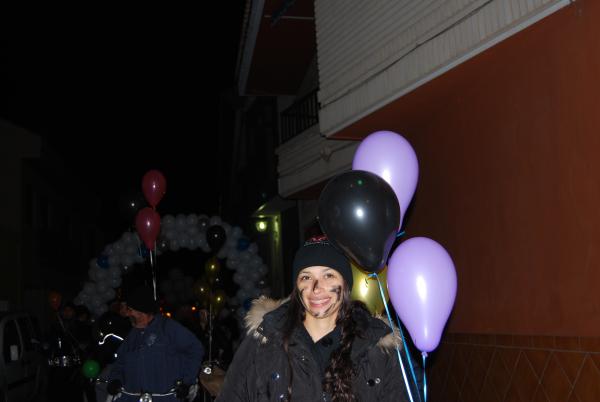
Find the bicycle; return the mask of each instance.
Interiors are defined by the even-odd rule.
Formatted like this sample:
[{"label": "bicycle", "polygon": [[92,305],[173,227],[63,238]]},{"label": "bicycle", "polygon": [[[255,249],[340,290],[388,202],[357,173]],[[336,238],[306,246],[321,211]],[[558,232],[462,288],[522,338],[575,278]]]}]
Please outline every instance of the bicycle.
[{"label": "bicycle", "polygon": [[[130,396],[139,397],[138,402],[153,402],[153,398],[159,397],[157,402],[161,400],[160,397],[175,396],[177,387],[181,384],[181,381],[176,381],[175,386],[165,393],[154,393],[142,390],[139,392],[133,392],[126,390],[122,387],[117,395],[108,395],[106,402],[116,401],[121,394]],[[109,380],[105,379],[98,378],[93,380],[95,385],[102,384],[108,384]]]}]

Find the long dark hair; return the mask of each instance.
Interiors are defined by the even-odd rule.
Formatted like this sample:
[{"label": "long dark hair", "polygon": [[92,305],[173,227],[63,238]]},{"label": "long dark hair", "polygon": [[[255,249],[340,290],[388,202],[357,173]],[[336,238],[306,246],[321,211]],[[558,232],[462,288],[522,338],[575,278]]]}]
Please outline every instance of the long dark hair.
[{"label": "long dark hair", "polygon": [[[354,310],[361,309],[367,311],[365,305],[361,302],[351,300],[347,283],[342,292],[342,301],[335,324],[341,327],[340,346],[332,353],[329,365],[326,369],[322,384],[324,391],[330,394],[333,402],[357,402],[352,390],[352,383],[355,373],[351,358],[351,352],[352,344],[356,336],[362,336],[362,326],[356,324]],[[283,332],[283,346],[288,358],[289,379],[288,390],[289,401],[292,395],[293,372],[289,350],[289,342],[295,328],[303,324],[306,314],[304,307],[300,300],[300,294],[295,287],[289,299],[290,300]]]}]

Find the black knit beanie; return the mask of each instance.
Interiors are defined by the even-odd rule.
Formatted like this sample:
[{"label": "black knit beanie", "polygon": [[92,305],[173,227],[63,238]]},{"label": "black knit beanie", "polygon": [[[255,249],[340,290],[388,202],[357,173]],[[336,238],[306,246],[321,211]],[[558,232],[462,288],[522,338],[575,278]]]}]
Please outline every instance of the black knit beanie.
[{"label": "black knit beanie", "polygon": [[134,310],[144,313],[148,314],[152,314],[156,313],[157,308],[157,304],[154,298],[154,293],[152,288],[148,287],[139,287],[134,290],[130,293],[126,299],[126,303],[128,307]]},{"label": "black knit beanie", "polygon": [[297,251],[293,262],[292,273],[292,284],[295,288],[297,278],[300,271],[304,268],[314,266],[324,266],[332,268],[339,272],[347,283],[351,291],[353,284],[353,278],[351,266],[348,259],[329,242],[326,236],[317,236],[312,238],[305,242],[303,246]]}]

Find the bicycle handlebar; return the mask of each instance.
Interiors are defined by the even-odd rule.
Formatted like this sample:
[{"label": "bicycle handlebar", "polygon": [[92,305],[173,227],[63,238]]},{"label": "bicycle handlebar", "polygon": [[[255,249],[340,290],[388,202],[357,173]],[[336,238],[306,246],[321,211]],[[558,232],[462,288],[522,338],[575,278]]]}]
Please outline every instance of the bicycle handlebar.
[{"label": "bicycle handlebar", "polygon": [[[119,392],[126,395],[135,396],[139,396],[148,395],[154,397],[161,397],[166,396],[175,395],[177,386],[182,381],[176,381],[176,386],[172,387],[170,390],[165,393],[153,393],[146,391],[133,392],[126,390],[122,387]],[[100,383],[108,384],[110,380],[99,378],[93,380],[95,384],[102,384]]]}]

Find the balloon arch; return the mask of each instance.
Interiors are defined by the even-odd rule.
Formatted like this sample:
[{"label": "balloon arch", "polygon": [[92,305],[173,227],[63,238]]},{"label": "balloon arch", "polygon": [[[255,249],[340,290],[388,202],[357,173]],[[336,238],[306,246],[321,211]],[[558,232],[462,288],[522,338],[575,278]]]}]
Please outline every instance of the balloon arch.
[{"label": "balloon arch", "polygon": [[[238,306],[238,318],[245,313],[249,300],[271,292],[266,285],[265,277],[269,269],[257,253],[258,247],[245,236],[241,228],[222,221],[221,217],[192,214],[179,214],[175,216],[166,214],[161,220],[160,234],[156,242],[156,255],[171,251],[176,252],[183,249],[194,250],[199,249],[206,253],[214,253],[213,257],[208,260],[206,268],[208,277],[219,267],[218,259],[223,260],[226,268],[234,271],[233,280],[239,287],[237,293],[229,299],[229,305]],[[75,304],[86,306],[96,318],[109,310],[107,303],[117,298],[117,289],[122,285],[122,275],[128,273],[135,264],[141,264],[152,256],[136,232],[127,231],[115,242],[107,245],[99,256],[90,260],[87,280],[82,289],[74,300]],[[184,275],[181,271],[174,269],[169,272],[169,278],[162,281],[158,287],[163,294],[167,303],[188,303],[202,297],[206,289],[205,282]]]}]

